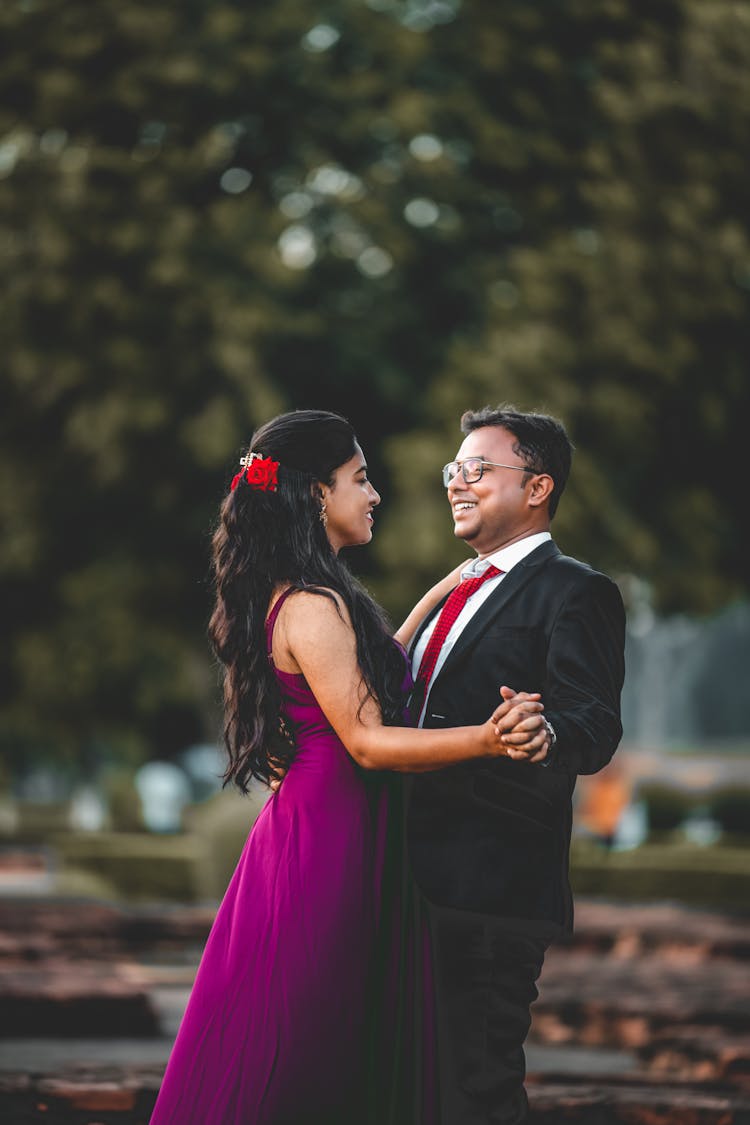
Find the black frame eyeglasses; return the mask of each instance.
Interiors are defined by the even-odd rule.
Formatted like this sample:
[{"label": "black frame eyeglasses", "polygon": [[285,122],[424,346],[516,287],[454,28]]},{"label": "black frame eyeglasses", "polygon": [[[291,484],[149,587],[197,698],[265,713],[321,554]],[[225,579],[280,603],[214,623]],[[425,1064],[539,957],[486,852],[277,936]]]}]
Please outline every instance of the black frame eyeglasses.
[{"label": "black frame eyeglasses", "polygon": [[461,471],[465,484],[477,483],[482,478],[485,466],[501,467],[515,470],[534,475],[534,470],[524,465],[510,465],[492,462],[479,458],[468,458],[463,461],[453,461],[446,464],[442,470],[443,484],[446,489],[454,477]]}]

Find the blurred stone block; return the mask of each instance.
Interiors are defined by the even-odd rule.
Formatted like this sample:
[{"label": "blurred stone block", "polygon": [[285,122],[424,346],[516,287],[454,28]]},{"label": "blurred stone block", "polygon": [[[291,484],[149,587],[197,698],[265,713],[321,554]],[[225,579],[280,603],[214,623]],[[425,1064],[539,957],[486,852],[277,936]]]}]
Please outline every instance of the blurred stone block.
[{"label": "blurred stone block", "polygon": [[694,956],[701,960],[711,957],[725,957],[750,960],[750,927],[744,918],[720,913],[691,909],[668,903],[640,904],[624,904],[583,900],[576,903],[575,932],[565,945],[576,949],[609,952],[620,958],[634,957],[656,951],[668,952],[672,956]]},{"label": "blurred stone block", "polygon": [[750,972],[745,964],[734,960],[708,959],[699,963],[676,961],[667,955],[653,954],[644,958],[624,959],[563,948],[552,948],[548,953],[540,983],[540,997],[533,1009],[532,1034],[538,1041],[559,1043],[571,1041],[593,1045],[639,1048],[644,1046],[663,1028],[684,1025],[717,1025],[737,1031],[750,1032]]},{"label": "blurred stone block", "polygon": [[[747,1125],[750,1120],[750,1098],[715,1093],[701,1085],[652,1084],[641,1082],[571,1082],[553,1079],[529,1082],[530,1113],[528,1125],[728,1125]],[[147,1125],[161,1079],[161,1067],[108,1067],[99,1069],[79,1067],[41,1078],[23,1075],[0,1075],[0,1120],[9,1125],[29,1125],[43,1121],[50,1125]]]},{"label": "blurred stone block", "polygon": [[750,1033],[734,1033],[721,1026],[699,1025],[688,1025],[668,1028],[656,1034],[638,1052],[639,1058],[652,1074],[659,1075],[667,1074],[674,1077],[693,1080],[729,1083],[740,1087],[750,1094]]},{"label": "blurred stone block", "polygon": [[49,894],[54,886],[55,873],[53,860],[49,849],[38,847],[28,847],[16,846],[0,848],[0,896],[9,895],[36,895]]},{"label": "blurred stone block", "polygon": [[750,1099],[740,1095],[717,1093],[697,1085],[653,1084],[637,1081],[614,1083],[570,1083],[550,1079],[537,1082],[529,1081],[528,1090],[531,1109],[528,1125],[562,1125],[569,1122],[578,1125],[748,1125],[750,1121]]},{"label": "blurred stone block", "polygon": [[158,1020],[146,988],[130,973],[120,972],[111,965],[87,965],[57,961],[36,969],[0,970],[0,1037],[60,1037],[67,1038],[104,1037],[140,1037],[158,1035]]},{"label": "blurred stone block", "polygon": [[208,935],[215,913],[214,906],[146,906],[125,908],[103,903],[59,900],[37,901],[0,899],[0,961],[15,960],[34,961],[54,954],[71,959],[84,958],[101,959],[136,954],[144,950],[151,952],[179,952],[201,949]]},{"label": "blurred stone block", "polygon": [[161,1068],[139,1067],[110,1067],[98,1069],[75,1067],[44,1077],[9,1074],[0,1076],[0,1121],[9,1125],[30,1125],[41,1122],[47,1125],[147,1125],[158,1091],[162,1075]]}]

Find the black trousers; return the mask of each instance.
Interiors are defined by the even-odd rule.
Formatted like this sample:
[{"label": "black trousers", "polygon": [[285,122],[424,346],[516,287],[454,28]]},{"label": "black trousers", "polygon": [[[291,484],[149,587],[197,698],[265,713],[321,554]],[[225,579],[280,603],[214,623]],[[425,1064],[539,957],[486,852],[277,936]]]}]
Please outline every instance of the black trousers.
[{"label": "black trousers", "polygon": [[527,1120],[528,1104],[524,1088],[525,1064],[523,1045],[530,1026],[530,1007],[537,996],[536,982],[541,971],[544,955],[557,929],[545,924],[501,919],[431,906],[430,910],[438,1017],[438,1049],[441,1125],[519,1125]]}]

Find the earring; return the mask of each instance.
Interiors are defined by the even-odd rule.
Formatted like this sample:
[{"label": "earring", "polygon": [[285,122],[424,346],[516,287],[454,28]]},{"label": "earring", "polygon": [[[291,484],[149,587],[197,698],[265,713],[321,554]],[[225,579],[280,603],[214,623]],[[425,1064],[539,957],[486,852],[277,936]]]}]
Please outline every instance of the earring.
[{"label": "earring", "polygon": [[325,530],[327,528],[328,518],[327,514],[325,501],[321,501],[321,507],[319,513],[319,518]]}]

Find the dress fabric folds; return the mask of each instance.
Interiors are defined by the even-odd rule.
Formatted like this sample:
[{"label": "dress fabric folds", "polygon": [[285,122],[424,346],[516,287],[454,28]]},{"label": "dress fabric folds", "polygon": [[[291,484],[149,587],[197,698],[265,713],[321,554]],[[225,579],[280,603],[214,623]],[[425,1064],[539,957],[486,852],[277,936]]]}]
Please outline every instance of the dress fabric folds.
[{"label": "dress fabric folds", "polygon": [[[367,773],[356,765],[328,723],[303,676],[276,671],[282,694],[283,717],[294,731],[297,754],[278,792],[269,798],[250,833],[211,930],[151,1120],[151,1125],[412,1125],[433,1122],[435,1078],[429,940],[403,861],[400,781],[394,775]],[[269,653],[271,632],[284,596],[275,605],[267,625]]]}]

